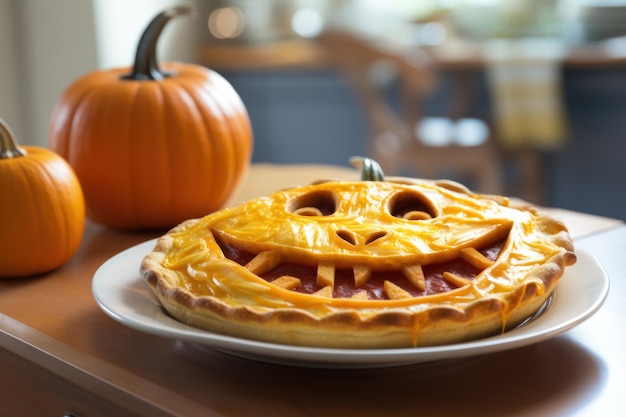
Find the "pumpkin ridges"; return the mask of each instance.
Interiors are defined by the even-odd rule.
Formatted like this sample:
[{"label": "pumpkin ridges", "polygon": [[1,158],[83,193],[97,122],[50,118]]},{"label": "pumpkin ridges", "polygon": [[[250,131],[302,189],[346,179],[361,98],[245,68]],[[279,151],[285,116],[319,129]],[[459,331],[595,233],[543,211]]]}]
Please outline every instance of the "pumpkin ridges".
[{"label": "pumpkin ridges", "polygon": [[[233,185],[233,176],[235,174],[231,168],[231,161],[233,161],[231,146],[227,139],[229,132],[224,132],[231,126],[226,119],[225,121],[223,109],[219,106],[217,101],[206,86],[190,95],[200,108],[200,101],[211,108],[210,120],[207,114],[204,114],[202,118],[202,124],[207,133],[208,140],[206,142],[207,148],[211,154],[217,154],[216,150],[219,149],[226,155],[222,158],[212,158],[213,162],[207,168],[208,175],[215,180],[219,179],[220,186],[205,191],[211,194],[213,199],[217,201],[222,202],[226,199],[224,195]],[[218,204],[213,204],[211,208],[214,210],[219,209]],[[214,123],[215,119],[220,119],[218,123]],[[202,93],[202,97],[198,96]]]},{"label": "pumpkin ridges", "polygon": [[[72,151],[74,147],[75,130],[77,129],[77,125],[84,126],[77,114],[80,116],[80,112],[85,102],[90,103],[99,95],[99,87],[107,85],[112,77],[110,74],[104,71],[98,71],[86,76],[81,77],[67,88],[55,106],[53,110],[50,122],[49,141],[50,148],[70,162],[71,166],[73,158]],[[113,71],[116,73],[122,73],[125,69],[120,69]],[[68,117],[61,117],[64,115]]]},{"label": "pumpkin ridges", "polygon": [[[237,155],[236,148],[240,146],[241,141],[237,141],[236,126],[240,121],[233,123],[229,114],[240,112],[243,106],[235,109],[225,109],[223,103],[229,101],[230,96],[236,94],[234,90],[216,93],[214,86],[206,81],[211,74],[209,70],[203,71],[179,72],[178,86],[184,89],[192,100],[197,108],[209,107],[212,112],[201,114],[203,126],[207,133],[208,140],[202,142],[212,154],[217,154],[216,150],[220,150],[227,156],[217,159],[211,158],[207,159],[213,161],[207,169],[211,172],[206,174],[215,180],[219,179],[219,187],[211,187],[210,193],[202,193],[205,199],[219,200],[221,204],[213,204],[213,209],[218,209],[226,202],[232,189],[241,178],[237,174],[243,171],[240,160],[244,159],[243,163],[244,167],[249,159],[249,153],[244,151],[245,158]],[[193,88],[198,79],[203,79],[202,88]],[[233,167],[232,161],[238,161]],[[215,119],[219,119],[219,123],[215,123]],[[247,141],[251,140],[248,134]]]},{"label": "pumpkin ridges", "polygon": [[[48,175],[47,179],[50,184],[62,177],[63,180],[60,186],[58,184],[53,192],[49,186],[51,202],[57,201],[57,210],[59,225],[64,234],[65,249],[66,255],[62,262],[66,263],[78,249],[81,242],[85,225],[85,205],[84,196],[78,179],[68,163],[49,151],[45,150],[47,160],[46,165]],[[65,205],[58,204],[58,199],[65,200]],[[72,213],[67,213],[67,206],[72,206]]]},{"label": "pumpkin ridges", "polygon": [[[80,143],[82,137],[89,135],[90,131],[84,132],[85,128],[89,128],[93,119],[99,114],[89,110],[94,106],[93,102],[99,100],[99,92],[97,88],[87,88],[82,91],[75,86],[71,86],[66,92],[56,107],[52,118],[54,120],[50,143],[51,148],[66,158],[80,176],[81,167],[77,165],[80,161],[85,151],[84,146],[77,146],[76,143]],[[58,115],[56,109],[66,102],[71,103],[67,107],[71,109],[71,113],[67,120],[58,120]],[[56,126],[61,126],[63,134],[56,134],[55,131]]]},{"label": "pumpkin ridges", "polygon": [[[37,218],[35,227],[40,230],[45,235],[49,235],[56,232],[57,234],[56,251],[65,251],[60,242],[65,241],[65,232],[64,227],[58,224],[58,219],[62,218],[63,214],[58,212],[59,207],[55,204],[55,200],[52,199],[49,193],[40,192],[39,195],[32,195],[33,202],[35,201],[42,207],[46,207],[47,215],[45,219],[41,217]],[[33,248],[30,249],[31,254],[36,254],[34,258],[41,269],[48,269],[48,265],[53,264],[52,251],[46,250],[48,242],[44,242],[38,239],[37,245],[37,249]],[[34,162],[31,167],[34,171],[40,171],[38,176],[31,175],[31,190],[38,189],[45,190],[50,182],[50,178],[46,169],[42,169],[43,161],[41,165]],[[56,198],[62,198],[59,194]]]},{"label": "pumpkin ridges", "polygon": [[[150,210],[150,207],[161,207],[170,199],[168,179],[169,161],[168,155],[169,151],[166,118],[162,108],[164,99],[160,84],[150,82],[137,83],[137,91],[129,111],[134,116],[132,122],[127,125],[130,133],[129,142],[129,150],[126,155],[129,162],[129,188],[135,191],[129,197],[130,202],[128,214],[130,227],[140,227],[145,223],[158,222],[158,215],[160,210]],[[150,166],[140,163],[131,163],[135,161],[140,161],[144,156],[151,160]],[[159,193],[154,192],[158,187]]]},{"label": "pumpkin ridges", "polygon": [[193,138],[193,145],[196,150],[196,157],[189,161],[188,170],[189,168],[188,177],[194,177],[199,176],[207,179],[207,183],[220,185],[212,190],[194,189],[190,189],[186,191],[189,211],[194,213],[198,216],[204,215],[207,211],[211,210],[211,202],[221,198],[215,194],[210,195],[216,188],[222,190],[227,186],[225,183],[220,183],[221,177],[215,173],[216,160],[221,162],[230,160],[228,156],[215,158],[217,154],[209,129],[204,120],[206,114],[199,110],[205,107],[197,101],[193,91],[186,87],[180,78],[176,87],[178,94],[185,97],[185,101],[188,107],[186,111],[193,116],[194,122],[188,125],[195,131],[189,132],[189,136]]},{"label": "pumpkin ridges", "polygon": [[68,164],[58,155],[47,149],[25,146],[26,156],[3,161],[0,167],[0,185],[3,195],[19,196],[17,200],[0,199],[0,211],[4,221],[10,221],[13,226],[5,225],[0,232],[0,277],[20,277],[45,272],[58,267],[68,261],[76,251],[81,241],[84,228],[84,203],[77,179]]},{"label": "pumpkin ridges", "polygon": [[[114,219],[121,214],[127,212],[130,206],[128,202],[131,191],[129,184],[129,173],[128,169],[131,162],[122,157],[127,154],[130,139],[129,134],[124,127],[132,117],[130,110],[128,91],[132,91],[136,87],[129,83],[127,86],[117,86],[106,89],[99,88],[83,101],[83,106],[79,108],[74,120],[81,122],[76,126],[70,143],[75,155],[70,160],[83,184],[88,205],[93,208],[89,212],[90,217],[97,221],[104,219]],[[98,209],[107,205],[107,200],[112,199],[119,199],[119,204],[126,206],[116,210],[109,209],[105,210]],[[118,144],[114,148],[109,145],[113,140]],[[125,94],[118,94],[119,89],[123,90]],[[124,117],[127,121],[119,120]]]},{"label": "pumpkin ridges", "polygon": [[[115,139],[116,145],[124,149],[117,149],[104,142],[103,147],[110,151],[110,164],[115,165],[118,161],[119,171],[117,178],[109,177],[107,193],[109,199],[117,198],[119,206],[113,211],[109,208],[102,210],[109,218],[108,222],[117,222],[117,216],[132,215],[134,194],[137,190],[133,184],[134,172],[137,165],[132,153],[133,145],[136,141],[136,137],[131,130],[124,127],[134,125],[134,102],[143,84],[130,83],[126,91],[126,95],[120,103],[120,97],[113,97],[110,101],[112,114],[111,118],[117,121],[119,125],[116,134],[118,135]],[[133,225],[141,221],[141,214],[133,219]],[[119,109],[125,109],[121,115]],[[106,123],[106,118],[101,119]],[[125,119],[120,120],[120,116]]]},{"label": "pumpkin ridges", "polygon": [[[46,190],[46,184],[41,180],[41,176],[46,171],[41,169],[37,155],[33,154],[28,150],[30,157],[33,158],[30,163],[21,165],[22,172],[22,176],[25,180],[24,184],[28,187],[27,196],[23,202],[26,215],[24,219],[31,222],[33,232],[39,230],[42,235],[46,236],[50,236],[51,224],[55,222],[55,218],[49,219],[39,216],[32,215],[36,205],[40,207],[50,207],[50,196],[41,190]],[[48,254],[54,253],[46,250],[47,245],[40,239],[30,243],[29,248],[24,248],[24,252],[29,256],[22,262],[29,262],[28,257],[32,258],[31,261],[33,270],[45,270],[50,269],[51,261]],[[54,252],[59,249],[57,246]]]},{"label": "pumpkin ridges", "polygon": [[[195,88],[213,90],[211,84],[215,78],[205,67],[190,64],[174,63],[161,65],[168,76],[161,80],[149,80],[121,79],[131,70],[127,68],[92,73],[84,77],[68,88],[69,93],[62,95],[61,101],[81,100],[74,106],[75,112],[66,116],[78,119],[77,122],[60,117],[52,122],[50,143],[55,147],[64,143],[63,154],[71,154],[70,162],[75,168],[85,190],[89,217],[96,222],[113,227],[127,229],[169,228],[187,218],[200,216],[219,208],[226,202],[250,160],[251,134],[246,134],[245,138],[225,138],[226,132],[250,131],[249,124],[242,130],[228,124],[249,122],[244,104],[231,108],[232,117],[224,118],[219,109],[222,97],[214,93],[215,109],[208,108],[203,101],[195,101],[184,95],[181,84],[188,85],[187,90]],[[127,97],[120,97],[121,103],[113,110],[108,102],[110,95],[101,92],[83,93],[79,90],[105,90],[121,96],[132,95],[136,85],[155,90],[151,94],[161,94],[162,101],[151,103],[157,107],[153,113],[140,109]],[[144,126],[129,116],[139,112],[144,121],[156,113]],[[222,100],[231,101],[236,93],[232,88]],[[215,133],[209,138],[204,132],[209,125]],[[59,128],[55,123],[66,124],[71,123],[72,129]],[[156,62],[154,56],[147,56],[147,62]],[[241,153],[232,146],[245,146]],[[55,135],[67,135],[69,130],[72,136],[59,138]],[[170,94],[176,95],[170,99],[177,104],[168,104]],[[111,151],[117,155],[117,159],[112,160]]]},{"label": "pumpkin ridges", "polygon": [[[229,192],[229,191],[223,189],[231,185],[228,185],[234,181],[228,181],[226,185],[222,184],[216,184],[216,185],[215,189],[224,190],[222,194],[223,197],[224,195],[224,200]],[[157,165],[161,167],[158,171],[162,171],[167,172],[167,159],[164,159],[159,162],[155,161],[155,165]],[[169,84],[171,83],[167,82],[172,80],[166,80],[165,82],[159,83],[160,88],[175,89],[180,86],[177,85],[170,85]],[[129,140],[128,138],[128,142],[132,142],[134,143],[138,142],[135,136],[139,137],[142,135],[138,134],[134,135],[135,134],[131,134]],[[218,172],[217,175],[218,176],[220,175],[219,171],[223,171],[222,174],[225,172],[227,173],[231,173],[232,172],[232,168],[225,168],[223,169],[219,168],[221,169],[214,170]],[[166,127],[161,129],[162,131],[167,132],[171,132],[173,128],[171,127]],[[232,158],[228,157],[225,157],[227,158],[219,158],[219,160],[223,160],[227,162]],[[174,205],[177,203],[171,199],[169,199],[169,205]],[[181,145],[180,143],[173,143],[173,148],[175,148]],[[203,210],[197,213],[200,215],[202,214],[206,214],[207,210]],[[197,194],[197,189],[194,189],[189,191],[191,193]],[[153,209],[153,213],[159,210],[158,209],[158,208],[153,206],[152,211]],[[130,149],[129,150],[130,153],[136,154],[137,151],[134,151]],[[172,155],[176,153],[172,151],[168,151],[169,155]],[[101,113],[105,112],[104,111],[101,107],[98,111]],[[199,111],[199,118],[200,116],[204,117],[204,116],[201,111],[200,113]],[[160,89],[156,87],[154,91],[160,91]],[[172,109],[176,109],[177,106],[171,106]],[[217,136],[220,137],[224,134],[220,132],[221,133]],[[158,118],[158,119],[162,120],[165,118],[159,117]],[[215,143],[219,143],[221,142],[215,141],[211,141]],[[209,159],[212,159],[211,155],[208,155]],[[136,108],[131,104],[130,103],[130,107]],[[129,174],[129,177],[133,177],[134,175]],[[94,128],[94,130],[101,130],[98,128]],[[186,168],[190,164],[187,164],[189,163],[185,164]],[[167,87],[163,87],[164,85],[168,85],[170,86]],[[123,154],[126,151],[120,150]],[[215,107],[215,111],[217,111],[218,107]],[[160,141],[154,141],[155,144],[159,142]],[[164,189],[167,187],[162,187],[160,188]],[[134,192],[134,196],[138,195]],[[192,145],[197,147],[197,144]],[[182,125],[183,122],[178,123]],[[216,177],[216,174],[212,175]],[[215,199],[215,196],[211,197]],[[134,111],[138,111],[140,110],[136,110]],[[171,140],[168,142],[172,142]],[[156,153],[154,154],[158,154],[160,153]],[[155,119],[157,119],[156,116]],[[215,116],[214,114],[213,117]],[[93,124],[93,119],[92,122]],[[246,162],[245,160],[244,163]]]},{"label": "pumpkin ridges", "polygon": [[[236,161],[235,166],[230,166],[228,174],[233,174],[224,179],[225,185],[221,188],[225,190],[236,186],[239,179],[234,174],[244,171],[250,156],[250,151],[252,139],[252,134],[249,121],[245,112],[241,112],[245,107],[234,90],[220,75],[209,70],[207,70],[202,74],[211,79],[211,84],[205,84],[204,91],[213,104],[219,108],[219,114],[223,118],[220,126],[224,129],[218,137],[221,139],[219,144],[215,143],[212,146],[220,146],[227,150],[231,161]],[[220,199],[225,201],[229,195],[221,195]],[[206,86],[211,85],[211,90]],[[216,171],[218,176],[220,171]]]},{"label": "pumpkin ridges", "polygon": [[[212,139],[208,141],[208,146],[211,150],[211,154],[207,155],[208,160],[216,160],[225,163],[225,167],[220,168],[218,164],[212,163],[208,168],[204,168],[202,172],[211,172],[205,177],[207,183],[213,182],[218,184],[211,189],[210,192],[201,192],[200,194],[196,188],[193,193],[194,195],[203,194],[205,200],[224,200],[219,204],[213,204],[210,209],[197,210],[197,215],[204,215],[208,211],[215,210],[223,205],[231,192],[228,188],[233,186],[233,183],[240,178],[233,178],[232,180],[224,181],[229,177],[236,177],[237,168],[243,170],[239,165],[231,167],[232,163],[228,163],[235,158],[234,154],[230,148],[238,142],[231,140],[226,141],[221,137],[225,134],[221,133],[212,135]],[[107,107],[105,102],[93,109],[89,101],[94,100],[94,101],[103,100],[101,96],[91,97],[87,96],[83,104],[85,107],[85,111],[98,113],[98,116],[91,119],[86,119],[84,123],[89,123],[93,125],[99,123],[98,120],[100,120],[107,110],[102,107]],[[155,91],[159,91],[159,94],[163,95],[163,87],[167,91],[181,89],[181,85],[173,79],[167,79],[158,83],[159,88],[155,86]],[[99,170],[103,170],[94,166],[92,160],[82,168],[80,163],[76,171],[83,173],[83,168],[90,171]],[[206,114],[202,114],[204,129],[207,124],[213,124],[218,115],[212,115],[209,120],[205,120]],[[102,121],[102,124],[97,127],[94,127],[90,130],[95,131],[103,130],[111,127]],[[167,171],[162,165],[168,165],[168,162],[164,162],[158,163],[155,161],[154,165],[160,166],[153,171]],[[137,142],[137,138],[142,135],[138,133],[129,135],[129,140],[123,142]],[[102,217],[91,211],[90,216],[96,221],[103,221]],[[163,207],[170,205],[177,205],[175,199],[168,197],[168,204],[164,204]],[[136,104],[133,104],[126,113],[132,113],[138,111]],[[176,152],[171,151],[167,151],[168,157],[162,161],[168,161]],[[136,203],[128,204],[128,210],[133,211],[130,207],[134,207],[136,212],[142,210],[135,207]],[[133,222],[141,221],[145,222],[151,219],[146,219],[145,210],[143,215],[140,215],[141,219]],[[215,159],[216,149],[220,149],[221,153],[223,157]],[[165,143],[170,143],[173,148],[177,148],[181,144],[172,143],[171,139]],[[166,132],[170,132],[172,127],[165,127],[160,130]],[[112,109],[122,107],[118,104],[109,105]],[[165,120],[165,117],[156,117],[151,124],[154,124],[154,120]],[[220,117],[223,111],[216,106],[215,111],[220,113]],[[136,227],[125,225],[117,225],[113,227]],[[241,162],[244,168],[248,161],[247,159]],[[84,159],[87,155],[77,155],[78,158]],[[79,130],[85,131],[85,126],[79,126]],[[80,138],[76,137],[71,139],[78,142]],[[184,220],[183,216],[177,216],[180,221]],[[194,97],[192,97],[196,106],[199,106]],[[135,151],[129,149],[128,152],[132,153],[136,155]],[[121,149],[120,149],[121,155],[127,151]],[[98,191],[98,195],[103,196],[102,191]],[[158,222],[158,219],[154,218],[152,221]],[[177,72],[184,75],[184,71]],[[190,94],[187,88],[185,93]],[[185,77],[178,80],[179,81],[183,79],[187,80]],[[224,120],[223,122],[228,124],[228,121]],[[102,139],[96,139],[98,143]],[[130,195],[128,199],[134,199]],[[233,130],[229,128],[229,133]],[[101,189],[103,187],[99,186],[97,188]],[[97,161],[96,166],[100,165]],[[198,146],[197,143],[192,146]],[[92,181],[89,178],[87,182]],[[162,190],[166,187],[160,187]],[[191,190],[188,195],[192,194]],[[164,116],[166,112],[162,112]],[[189,165],[188,161],[185,165]],[[130,184],[130,180],[126,180]],[[141,82],[141,85],[146,84]],[[132,176],[129,173],[129,178]],[[228,135],[233,136],[232,133]],[[112,220],[106,220],[107,222]],[[248,135],[248,140],[250,140]]]},{"label": "pumpkin ridges", "polygon": [[[81,188],[63,160],[51,158],[48,154],[37,160],[36,169],[40,172],[39,183],[35,188],[40,188],[48,190],[45,196],[39,195],[36,204],[49,209],[46,219],[41,219],[39,227],[43,229],[46,235],[56,234],[58,238],[55,253],[65,253],[65,256],[55,257],[47,246],[49,242],[40,241],[41,252],[38,257],[43,269],[52,268],[57,265],[57,262],[65,263],[78,248],[82,235],[84,224],[79,225],[67,216],[65,205],[59,204],[59,201],[65,201],[69,204],[73,190]],[[80,218],[84,218],[84,206],[78,207],[79,202],[74,206],[75,214]],[[59,185],[53,188],[53,184],[59,179],[62,179],[62,184],[71,184],[71,186]],[[47,264],[46,268],[42,266]]]},{"label": "pumpkin ridges", "polygon": [[[171,149],[168,153],[170,162],[170,173],[169,177],[173,179],[169,186],[170,191],[174,197],[166,203],[172,212],[174,217],[179,218],[182,211],[197,213],[197,196],[203,191],[192,186],[194,178],[205,178],[208,183],[215,181],[214,177],[207,176],[203,166],[203,162],[212,160],[211,156],[205,156],[203,150],[203,137],[197,129],[198,122],[200,118],[200,112],[184,89],[180,85],[177,79],[164,81],[161,86],[165,98],[163,109],[168,115],[166,123],[168,123],[167,130],[175,134],[176,138],[169,138],[168,144]],[[189,155],[187,149],[194,149],[193,155]]]},{"label": "pumpkin ridges", "polygon": [[[11,220],[11,223],[4,226],[1,232],[0,245],[0,263],[3,275],[10,276],[18,274],[19,265],[29,265],[33,261],[29,259],[29,242],[20,235],[24,233],[35,237],[35,223],[30,221],[30,206],[18,201],[12,201],[7,198],[0,198],[0,211],[7,220]],[[10,160],[0,161],[0,187],[6,195],[17,196],[27,193],[31,193],[32,189],[28,180],[29,176],[23,167],[22,161]],[[35,215],[35,221],[40,220]]]},{"label": "pumpkin ridges", "polygon": [[[144,222],[163,223],[180,209],[178,202],[180,196],[185,194],[186,177],[178,184],[171,182],[171,178],[178,178],[190,169],[196,156],[186,159],[188,144],[180,140],[186,137],[193,140],[195,135],[185,131],[188,127],[184,120],[179,117],[172,121],[178,111],[185,113],[189,111],[181,102],[171,103],[172,88],[168,88],[165,83],[143,85],[141,89],[141,100],[135,103],[132,111],[137,117],[153,121],[150,126],[136,126],[138,140],[132,141],[135,145],[129,154],[137,158],[149,155],[153,160],[154,167],[149,167],[142,172],[141,166],[134,167],[132,176],[138,184],[144,184],[143,190],[138,185],[133,188],[137,190],[133,207],[133,212],[140,217],[144,212]],[[161,192],[156,195],[152,189],[145,184],[150,184],[154,187],[158,187]],[[154,207],[160,207],[159,211],[149,210]],[[150,218],[145,218],[146,212],[150,212]],[[150,136],[147,140],[146,133]]]}]

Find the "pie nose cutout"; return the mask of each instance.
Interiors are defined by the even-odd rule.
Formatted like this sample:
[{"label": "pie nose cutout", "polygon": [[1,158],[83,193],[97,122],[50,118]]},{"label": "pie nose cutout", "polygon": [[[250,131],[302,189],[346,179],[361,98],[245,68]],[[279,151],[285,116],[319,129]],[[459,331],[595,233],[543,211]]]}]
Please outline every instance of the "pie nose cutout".
[{"label": "pie nose cutout", "polygon": [[340,229],[335,231],[336,235],[342,240],[354,247],[361,247],[373,244],[386,236],[387,236],[388,232],[383,230],[369,230],[358,232],[353,230],[345,229]]}]

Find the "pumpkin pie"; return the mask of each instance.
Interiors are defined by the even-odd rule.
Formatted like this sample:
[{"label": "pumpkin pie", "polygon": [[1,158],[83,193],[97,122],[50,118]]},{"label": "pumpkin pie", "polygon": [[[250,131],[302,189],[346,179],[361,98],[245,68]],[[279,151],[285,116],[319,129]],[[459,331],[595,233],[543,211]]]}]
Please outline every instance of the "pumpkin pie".
[{"label": "pumpkin pie", "polygon": [[567,266],[576,262],[572,241],[564,224],[533,206],[498,196],[476,194],[456,182],[382,177],[374,181],[328,181],[284,190],[197,219],[187,220],[158,239],[155,248],[141,262],[141,273],[168,314],[194,327],[231,336],[283,344],[339,348],[396,348],[458,343],[497,334],[519,325],[540,310],[550,297]]}]

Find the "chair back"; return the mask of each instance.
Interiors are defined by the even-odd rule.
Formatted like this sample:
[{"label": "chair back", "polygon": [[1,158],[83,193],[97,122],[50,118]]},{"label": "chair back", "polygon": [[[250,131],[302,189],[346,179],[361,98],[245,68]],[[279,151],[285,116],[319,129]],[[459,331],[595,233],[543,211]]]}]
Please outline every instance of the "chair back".
[{"label": "chair back", "polygon": [[[355,32],[344,30],[328,30],[319,35],[317,40],[322,47],[331,66],[343,75],[359,99],[369,124],[370,134],[368,141],[369,156],[377,160],[387,175],[409,175],[432,179],[447,178],[463,182],[480,192],[498,194],[503,191],[498,153],[489,134],[489,128],[484,122],[467,118],[453,119],[446,115],[439,117],[424,117],[422,103],[435,92],[438,84],[436,66],[424,50],[417,48],[399,50]],[[469,134],[463,138],[460,134]]]}]

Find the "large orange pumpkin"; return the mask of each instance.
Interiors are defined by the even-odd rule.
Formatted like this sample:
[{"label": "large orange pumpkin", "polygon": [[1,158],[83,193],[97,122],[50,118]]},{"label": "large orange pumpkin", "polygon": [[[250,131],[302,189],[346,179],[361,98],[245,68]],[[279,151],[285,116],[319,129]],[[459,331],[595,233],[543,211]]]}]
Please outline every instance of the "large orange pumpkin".
[{"label": "large orange pumpkin", "polygon": [[245,172],[252,152],[252,132],[246,108],[235,90],[222,76],[202,66],[184,63],[165,63],[160,69],[156,61],[156,43],[163,28],[173,17],[191,12],[188,7],[181,6],[166,11],[155,17],[143,34],[139,43],[134,67],[105,70],[87,74],[70,85],[60,98],[52,113],[49,141],[51,148],[66,158],[76,172],[85,193],[88,217],[98,223],[115,228],[130,229],[149,229],[168,228],[185,219],[200,216],[220,208],[227,201]]},{"label": "large orange pumpkin", "polygon": [[85,221],[85,206],[79,182],[71,168],[63,158],[51,151],[40,147],[18,146],[8,125],[0,118],[0,278],[16,278],[46,272],[60,266],[69,260],[77,250],[82,238]]}]

